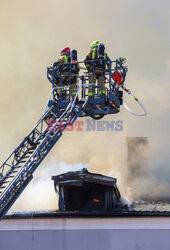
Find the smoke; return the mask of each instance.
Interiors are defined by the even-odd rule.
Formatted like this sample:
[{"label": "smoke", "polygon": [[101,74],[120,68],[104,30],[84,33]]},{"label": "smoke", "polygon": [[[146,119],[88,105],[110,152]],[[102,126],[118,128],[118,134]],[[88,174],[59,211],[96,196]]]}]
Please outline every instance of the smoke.
[{"label": "smoke", "polygon": [[[161,1],[145,1],[140,2],[136,0],[118,1],[109,0],[103,1],[85,1],[77,0],[61,2],[52,0],[46,1],[24,1],[18,0],[14,1],[2,0],[0,4],[0,26],[1,30],[0,51],[1,56],[0,67],[0,83],[1,87],[0,98],[0,110],[1,120],[0,129],[1,147],[0,162],[4,161],[8,155],[30,131],[43,112],[51,87],[46,78],[46,67],[52,63],[59,55],[60,49],[67,45],[78,50],[79,60],[83,60],[89,50],[89,46],[93,40],[101,40],[105,45],[110,58],[114,59],[120,56],[126,57],[129,70],[126,83],[128,88],[132,89],[134,93],[146,106],[148,113],[148,117],[135,117],[128,113],[122,108],[120,114],[102,118],[106,120],[123,120],[123,131],[91,132],[86,131],[80,132],[66,132],[51,153],[36,172],[37,178],[37,194],[42,190],[48,190],[49,180],[52,174],[56,175],[59,162],[73,167],[80,162],[86,162],[90,167],[91,171],[113,176],[118,178],[118,185],[123,195],[128,194],[126,155],[127,156],[126,137],[133,136],[144,136],[149,137],[150,146],[148,150],[149,165],[147,174],[154,181],[148,181],[144,178],[140,179],[141,192],[148,193],[148,187],[145,182],[152,187],[161,186],[159,196],[164,194],[169,187],[170,178],[168,173],[169,155],[169,119],[170,115],[169,102],[169,80],[170,58],[169,45],[170,41],[169,32],[169,1],[165,0]],[[55,173],[49,171],[50,159],[51,155],[55,158],[54,165]],[[32,189],[31,197],[36,186],[34,181],[27,187]],[[31,202],[26,194],[27,188],[21,197],[27,196],[29,202],[24,201],[20,203],[31,204]],[[133,193],[133,197],[140,197],[140,193]],[[138,110],[137,106],[129,103],[133,109]],[[41,168],[45,168],[42,177]],[[34,209],[36,205],[34,204],[29,208]],[[45,204],[53,204],[47,200]],[[47,205],[47,209],[55,206]],[[127,102],[128,97],[124,96]]]},{"label": "smoke", "polygon": [[158,144],[156,140],[152,138],[149,138],[149,145],[147,142],[146,138],[136,138],[128,138],[128,173],[127,177],[128,191],[128,198],[132,201],[138,199],[145,199],[154,201],[155,200],[164,201],[170,199],[169,193],[170,187],[170,178],[168,162],[165,162],[168,158],[167,152],[164,147],[159,145],[167,145],[166,141],[162,139],[162,143]]},{"label": "smoke", "polygon": [[54,184],[52,180],[51,181],[51,176],[53,176],[64,173],[70,171],[76,171],[81,169],[85,167],[88,168],[88,165],[84,163],[80,163],[72,165],[73,164],[67,164],[63,162],[57,162],[54,157],[51,156],[47,164],[43,164],[40,168],[35,174],[34,178],[32,182],[25,190],[21,195],[14,205],[11,209],[11,211],[20,211],[27,210],[25,211],[48,210],[56,210],[58,206],[58,197],[57,195],[54,191]]}]

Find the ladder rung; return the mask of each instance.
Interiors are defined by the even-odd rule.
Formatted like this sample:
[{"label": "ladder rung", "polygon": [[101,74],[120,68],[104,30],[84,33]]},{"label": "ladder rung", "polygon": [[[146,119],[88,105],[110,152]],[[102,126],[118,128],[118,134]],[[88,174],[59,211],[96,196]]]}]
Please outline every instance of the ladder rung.
[{"label": "ladder rung", "polygon": [[3,181],[3,183],[10,183],[10,181]]},{"label": "ladder rung", "polygon": [[19,166],[15,166],[14,169],[21,168],[22,166],[23,165]]},{"label": "ladder rung", "polygon": [[29,156],[30,155],[26,155],[21,158],[25,159],[23,158],[28,158]]},{"label": "ladder rung", "polygon": [[35,151],[28,151],[27,154],[31,154]]}]

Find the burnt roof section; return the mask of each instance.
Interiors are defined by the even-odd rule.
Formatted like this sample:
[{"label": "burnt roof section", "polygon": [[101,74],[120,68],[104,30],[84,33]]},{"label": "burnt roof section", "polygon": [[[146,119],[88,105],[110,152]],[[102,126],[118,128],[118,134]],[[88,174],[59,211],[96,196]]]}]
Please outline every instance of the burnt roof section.
[{"label": "burnt roof section", "polygon": [[114,186],[117,180],[116,179],[116,178],[109,177],[99,174],[91,173],[85,168],[84,168],[79,171],[72,171],[62,174],[56,176],[52,176],[52,180],[54,180],[56,185],[63,184],[67,184],[73,182],[82,181],[86,182],[95,183],[107,186]]},{"label": "burnt roof section", "polygon": [[59,210],[52,211],[32,211],[8,212],[8,213],[5,217],[5,219],[13,219],[34,218],[95,218],[108,217],[112,218],[117,217],[164,217],[170,217],[170,203],[166,203],[160,202],[161,203],[153,202],[142,202],[139,200],[132,204],[131,210],[126,209],[117,211],[89,211],[91,212],[85,211],[57,211]]}]

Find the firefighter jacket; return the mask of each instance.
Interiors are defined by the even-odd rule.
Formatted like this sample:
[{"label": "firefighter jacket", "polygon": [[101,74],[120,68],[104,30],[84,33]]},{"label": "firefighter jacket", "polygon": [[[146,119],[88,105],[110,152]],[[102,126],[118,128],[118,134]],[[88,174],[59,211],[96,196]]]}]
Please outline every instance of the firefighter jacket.
[{"label": "firefighter jacket", "polygon": [[[84,61],[86,67],[88,71],[92,71],[93,69],[93,62],[90,62],[90,60],[92,60],[98,59],[97,56],[97,49],[96,47],[92,49],[88,52],[88,53],[85,60]],[[110,59],[105,51],[104,52],[104,59],[106,63],[105,63],[108,71],[110,63]],[[97,69],[102,69],[103,67],[99,65],[97,65],[97,60],[96,61],[95,65],[94,63],[94,67],[95,71]]]}]

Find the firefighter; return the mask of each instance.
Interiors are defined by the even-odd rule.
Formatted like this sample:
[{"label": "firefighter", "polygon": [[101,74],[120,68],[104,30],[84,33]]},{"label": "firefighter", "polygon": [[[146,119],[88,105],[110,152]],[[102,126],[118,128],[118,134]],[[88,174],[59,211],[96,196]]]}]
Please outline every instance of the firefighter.
[{"label": "firefighter", "polygon": [[[96,79],[97,80],[97,84],[98,90],[99,95],[106,95],[105,80],[105,72],[109,70],[110,60],[105,50],[104,44],[98,41],[93,41],[90,47],[90,50],[87,55],[85,60],[84,61],[86,67],[89,73],[89,83],[96,83]],[[95,87],[93,86],[89,86],[88,91],[88,95],[90,99],[95,93]]]},{"label": "firefighter", "polygon": [[[57,81],[56,86],[63,87],[61,86],[69,85],[70,83],[71,92],[71,96],[74,100],[74,98],[77,92],[77,75],[79,70],[78,65],[78,64],[72,66],[71,63],[71,51],[69,47],[64,47],[60,52],[60,56],[57,62],[55,62],[53,66],[57,73]],[[59,89],[58,92],[59,95],[66,96],[66,91]]]}]

